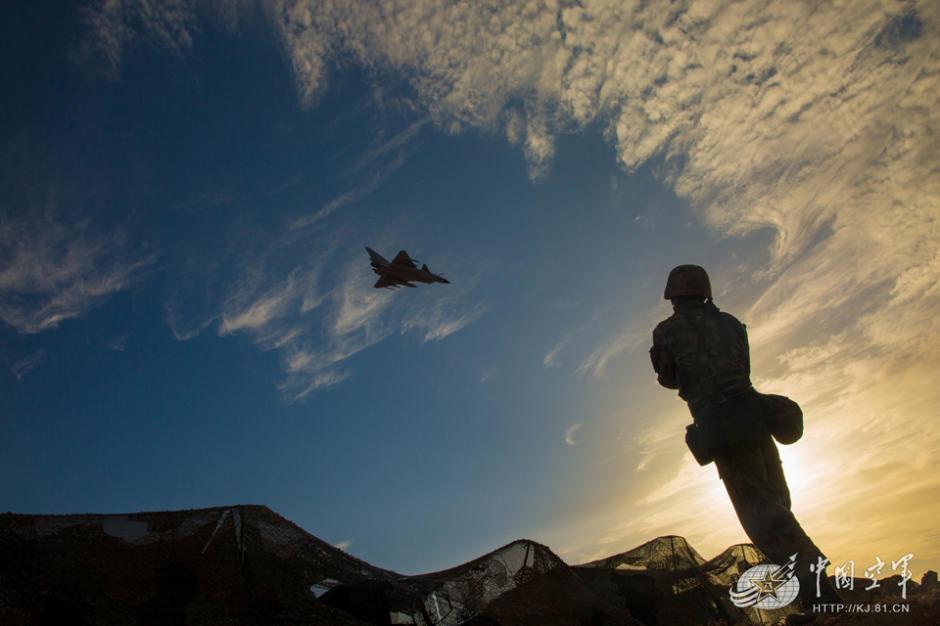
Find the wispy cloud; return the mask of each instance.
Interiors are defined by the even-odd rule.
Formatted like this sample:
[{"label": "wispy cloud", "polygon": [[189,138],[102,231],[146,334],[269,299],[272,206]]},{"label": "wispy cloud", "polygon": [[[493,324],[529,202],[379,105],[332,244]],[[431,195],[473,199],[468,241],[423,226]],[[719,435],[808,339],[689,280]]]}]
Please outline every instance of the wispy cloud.
[{"label": "wispy cloud", "polygon": [[621,332],[603,343],[592,351],[590,355],[583,360],[576,370],[576,375],[581,376],[589,375],[599,378],[605,378],[609,364],[618,356],[648,344],[650,340],[650,324],[641,318],[632,318]]},{"label": "wispy cloud", "polygon": [[423,333],[422,342],[440,341],[465,328],[483,316],[487,310],[485,305],[477,304],[461,308],[449,299],[439,299],[430,305],[416,307],[404,317],[401,326],[401,333],[416,331]]},{"label": "wispy cloud", "polygon": [[287,342],[283,347],[282,363],[287,379],[279,386],[291,401],[300,401],[315,392],[343,382],[352,374],[346,362],[355,355],[382,341],[397,331],[401,334],[420,332],[422,342],[440,341],[467,327],[486,313],[486,307],[478,303],[466,304],[460,295],[440,296],[432,300],[420,299],[416,302],[401,302],[397,293],[373,288],[369,267],[363,258],[356,256],[349,259],[346,266],[339,272],[340,280],[325,299],[324,310],[318,318],[319,328],[316,342],[305,336]]},{"label": "wispy cloud", "polygon": [[337,304],[337,310],[333,324],[333,331],[338,335],[349,335],[362,329],[374,326],[375,322],[382,311],[392,303],[392,294],[386,291],[374,289],[370,283],[371,277],[365,264],[361,259],[357,259],[351,265],[347,273],[348,279],[335,293],[335,300]]},{"label": "wispy cloud", "polygon": [[52,208],[29,208],[17,214],[0,214],[0,319],[20,332],[35,333],[58,327],[63,321],[77,317],[106,301],[111,295],[129,287],[156,258],[154,253],[130,252],[121,232],[98,232],[90,221],[72,218],[68,221]]},{"label": "wispy cloud", "polygon": [[334,546],[340,550],[347,551],[354,541],[352,539],[348,539],[337,542]]},{"label": "wispy cloud", "polygon": [[[366,182],[338,196],[315,211],[289,222],[281,232],[273,234],[268,242],[248,254],[241,250],[235,264],[237,277],[221,289],[221,297],[201,307],[195,321],[180,314],[186,308],[174,300],[167,304],[167,320],[178,339],[189,339],[218,318],[220,335],[246,334],[260,349],[280,351],[285,378],[277,385],[289,402],[301,401],[320,391],[343,382],[353,374],[346,361],[394,333],[398,327],[422,328],[426,341],[442,339],[472,322],[479,314],[472,312],[446,316],[439,307],[429,307],[423,316],[408,314],[408,308],[395,306],[394,293],[372,288],[374,280],[364,253],[359,249],[354,253],[341,245],[339,233],[352,228],[344,224],[324,226],[327,217],[377,191],[406,161],[410,143],[416,139],[426,122],[418,120],[390,138],[382,138],[355,158],[348,175]],[[189,289],[192,297],[201,297],[199,289]],[[293,266],[284,267],[288,259]]]},{"label": "wispy cloud", "polygon": [[[300,310],[302,301],[289,281],[267,294],[255,295],[246,311],[257,309],[259,314],[245,319],[265,318],[252,333],[261,348],[280,349],[285,378],[278,386],[290,402],[302,401],[313,393],[338,384],[348,379],[352,372],[343,362],[391,335],[391,324],[382,320],[383,312],[392,304],[391,293],[372,289],[367,272],[368,267],[361,258],[351,258],[339,273],[340,281],[322,297],[317,316]],[[285,301],[292,304],[293,310],[286,308]],[[241,331],[252,327],[242,324]],[[263,306],[267,301],[272,303],[270,307]]]},{"label": "wispy cloud", "polygon": [[302,382],[298,385],[294,384],[290,381],[283,383],[279,386],[282,390],[288,393],[291,402],[298,402],[303,400],[318,390],[325,389],[339,384],[348,379],[351,374],[350,370],[345,370],[327,369],[329,370],[316,371],[309,375],[304,377]]},{"label": "wispy cloud", "polygon": [[[203,315],[204,320],[220,319],[219,334],[247,333],[260,348],[280,350],[285,377],[278,386],[289,401],[301,401],[315,392],[341,383],[353,373],[344,363],[360,352],[380,342],[394,332],[403,315],[402,310],[394,311],[394,294],[371,287],[374,281],[363,253],[350,255],[348,250],[339,248],[337,230],[345,227],[322,228],[323,220],[342,208],[360,201],[380,188],[406,161],[410,145],[427,121],[417,121],[390,138],[383,138],[356,158],[349,171],[350,177],[365,178],[365,182],[340,195],[312,212],[289,222],[283,232],[274,236],[271,244],[258,252],[252,262],[240,262],[241,276],[229,288],[218,313]],[[427,340],[441,339],[473,321],[473,316],[447,317],[438,314],[423,323],[413,316],[407,318],[413,327],[423,326]],[[282,263],[285,258],[304,259],[286,273]],[[311,256],[307,250],[318,251]]]},{"label": "wispy cloud", "polygon": [[108,348],[114,351],[124,351],[126,347],[127,341],[130,336],[126,333],[114,338],[107,343]]},{"label": "wispy cloud", "polygon": [[185,0],[162,0],[141,2],[120,0],[96,0],[79,9],[79,15],[87,31],[74,52],[76,59],[92,70],[114,78],[119,72],[126,46],[138,38],[168,50],[180,58],[185,58],[193,44],[193,37],[198,31],[196,4]]},{"label": "wispy cloud", "polygon": [[420,120],[413,123],[380,144],[363,152],[354,162],[352,172],[361,177],[364,171],[371,171],[365,183],[346,191],[326,203],[315,211],[291,221],[290,226],[292,230],[307,228],[328,217],[343,207],[357,203],[375,192],[393,174],[406,162],[411,143],[417,138],[421,130],[426,124],[428,120]]},{"label": "wispy cloud", "polygon": [[558,356],[566,344],[566,340],[560,341],[546,353],[543,359],[543,366],[547,368],[557,367],[561,364],[558,363]]},{"label": "wispy cloud", "polygon": [[356,160],[355,166],[358,170],[369,166],[389,153],[395,151],[400,154],[402,148],[406,147],[417,139],[421,130],[428,124],[428,119],[421,119],[414,122],[385,141],[374,147],[366,151]]},{"label": "wispy cloud", "polygon": [[564,440],[567,446],[574,446],[578,444],[575,438],[576,433],[583,425],[583,423],[579,422],[571,425],[565,430]]},{"label": "wispy cloud", "polygon": [[244,301],[244,293],[236,292],[232,297],[232,301],[227,306],[227,311],[223,312],[219,333],[223,335],[242,330],[258,331],[271,325],[272,321],[289,313],[289,308],[292,304],[296,305],[300,294],[298,268],[288,275],[287,279],[274,287]]},{"label": "wispy cloud", "polygon": [[11,372],[17,380],[23,381],[25,376],[46,362],[47,354],[45,349],[40,349],[15,362],[11,367]]},{"label": "wispy cloud", "polygon": [[290,228],[297,229],[308,227],[329,216],[344,206],[355,204],[373,193],[385,182],[387,178],[405,163],[405,152],[399,151],[394,158],[373,174],[365,184],[345,192],[326,203],[313,213],[296,219],[291,222]]}]

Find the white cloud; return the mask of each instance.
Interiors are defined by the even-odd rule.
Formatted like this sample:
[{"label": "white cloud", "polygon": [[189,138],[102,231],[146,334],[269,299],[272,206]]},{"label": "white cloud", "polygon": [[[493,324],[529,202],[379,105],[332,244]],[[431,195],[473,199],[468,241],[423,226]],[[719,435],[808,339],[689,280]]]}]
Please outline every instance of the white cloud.
[{"label": "white cloud", "polygon": [[286,378],[279,387],[291,401],[300,401],[314,392],[341,383],[351,375],[351,370],[344,365],[349,359],[392,335],[397,328],[401,334],[414,331],[422,334],[422,342],[440,341],[466,327],[481,317],[487,309],[480,305],[468,306],[460,302],[461,295],[440,296],[430,299],[420,299],[421,294],[410,294],[415,300],[401,301],[397,293],[373,288],[370,269],[363,255],[349,258],[344,268],[335,273],[340,279],[324,300],[324,311],[312,323],[319,326],[314,339],[304,334],[282,345],[282,364]]},{"label": "white cloud", "polygon": [[567,446],[574,446],[579,443],[575,440],[575,434],[584,424],[579,422],[571,425],[565,430],[564,440]]},{"label": "white cloud", "polygon": [[650,325],[644,317],[633,317],[619,333],[593,350],[591,354],[583,360],[576,370],[578,376],[590,375],[602,379],[606,377],[609,365],[616,357],[641,347],[648,346],[651,334]]},{"label": "white cloud", "polygon": [[21,214],[0,214],[0,319],[20,332],[35,333],[58,327],[63,321],[77,317],[106,301],[110,296],[132,285],[143,269],[154,262],[156,254],[129,253],[123,237],[119,232],[98,233],[89,221],[75,218],[68,222],[54,210],[29,208]]},{"label": "white cloud", "polygon": [[405,163],[410,143],[416,139],[428,120],[420,120],[413,123],[380,144],[363,152],[356,160],[353,169],[358,173],[365,169],[374,169],[365,183],[343,193],[324,204],[318,210],[293,220],[290,225],[290,229],[300,229],[308,227],[328,217],[344,206],[355,204],[373,193],[393,174]]},{"label": "white cloud", "polygon": [[[368,166],[393,151],[397,154],[402,154],[401,150],[416,140],[420,132],[428,123],[428,119],[422,119],[412,123],[402,130],[373,148],[366,151],[356,160],[355,167],[361,169]],[[396,156],[391,162],[398,161]]]},{"label": "white cloud", "polygon": [[[291,403],[303,400],[315,392],[338,384],[348,379],[352,372],[341,365],[353,356],[379,342],[391,334],[391,324],[381,318],[392,302],[391,293],[372,288],[368,273],[368,267],[363,258],[351,258],[344,269],[338,273],[339,283],[322,298],[322,310],[317,316],[297,318],[297,312],[276,317],[266,327],[269,336],[280,340],[275,344],[263,336],[255,335],[261,347],[281,349],[285,378],[278,386]],[[251,305],[268,301],[263,296]],[[276,294],[282,295],[289,290],[277,290]],[[290,295],[297,302],[297,295]],[[279,302],[283,297],[274,298]]]},{"label": "white cloud", "polygon": [[294,269],[286,280],[261,294],[250,298],[247,302],[236,302],[245,299],[244,294],[237,292],[232,299],[237,301],[227,305],[228,311],[223,313],[219,333],[223,335],[240,330],[251,330],[256,331],[270,325],[272,321],[289,313],[289,308],[292,304],[296,305],[300,292],[297,278],[298,270]]},{"label": "white cloud", "polygon": [[[94,69],[112,77],[117,75],[121,65],[125,47],[139,37],[148,43],[167,49],[180,58],[184,58],[192,47],[194,34],[198,31],[196,4],[187,0],[98,0],[80,8],[79,13],[87,31],[76,51],[79,60]],[[236,9],[222,10],[224,2],[218,2],[223,23],[234,25],[238,23],[231,17],[236,14]]]},{"label": "white cloud", "polygon": [[[392,294],[386,291],[374,289],[369,281],[370,277],[365,268],[357,268],[358,271],[350,272],[348,281],[337,290],[336,297],[338,304],[338,309],[333,326],[333,331],[338,335],[347,335],[373,326],[381,313],[392,301]],[[364,266],[363,262],[359,259],[358,266]]]},{"label": "white cloud", "polygon": [[462,329],[471,323],[474,318],[469,316],[440,322],[428,328],[423,338],[424,342],[437,341],[444,339]]},{"label": "white cloud", "polygon": [[384,183],[386,179],[405,163],[405,152],[400,150],[391,161],[372,174],[371,178],[363,185],[345,192],[321,206],[317,211],[294,220],[291,224],[291,228],[296,229],[308,227],[329,216],[342,207],[356,203],[370,195]]},{"label": "white cloud", "polygon": [[298,388],[289,382],[282,385],[282,390],[288,390],[293,389],[290,398],[291,402],[298,402],[303,400],[316,391],[334,386],[348,379],[351,374],[350,370],[336,370],[334,369],[315,372],[309,376],[305,377],[301,387]]},{"label": "white cloud", "polygon": [[349,549],[353,543],[353,539],[348,539],[337,542],[334,546],[340,550],[345,551]]},{"label": "white cloud", "polygon": [[40,349],[15,362],[11,367],[11,372],[17,380],[22,381],[26,375],[45,363],[47,356],[45,349]]},{"label": "white cloud", "polygon": [[407,314],[402,321],[401,330],[402,334],[415,330],[423,333],[422,339],[424,343],[442,340],[470,325],[486,313],[486,307],[479,305],[462,308],[456,305],[453,298],[437,298],[432,304],[420,303]]},{"label": "white cloud", "polygon": [[567,342],[563,340],[558,342],[555,346],[546,353],[543,359],[543,366],[546,368],[558,367],[560,365],[557,360],[559,354]]}]

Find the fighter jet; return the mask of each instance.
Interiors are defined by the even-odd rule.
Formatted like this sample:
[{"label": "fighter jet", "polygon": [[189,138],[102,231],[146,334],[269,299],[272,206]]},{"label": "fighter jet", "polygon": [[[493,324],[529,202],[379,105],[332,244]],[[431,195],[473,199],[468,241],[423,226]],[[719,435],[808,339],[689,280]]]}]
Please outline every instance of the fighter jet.
[{"label": "fighter jet", "polygon": [[411,259],[406,251],[400,251],[391,262],[388,261],[371,248],[366,247],[373,270],[379,277],[373,287],[378,288],[396,288],[403,286],[414,288],[417,286],[408,281],[414,281],[424,283],[448,283],[451,282],[442,276],[432,273],[425,263],[419,270],[414,259]]}]

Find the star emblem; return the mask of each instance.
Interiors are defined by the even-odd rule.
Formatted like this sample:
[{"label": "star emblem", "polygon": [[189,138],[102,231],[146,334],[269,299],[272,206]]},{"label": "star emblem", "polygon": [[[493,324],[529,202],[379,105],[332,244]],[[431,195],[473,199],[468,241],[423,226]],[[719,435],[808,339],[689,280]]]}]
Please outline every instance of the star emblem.
[{"label": "star emblem", "polygon": [[759,593],[757,600],[758,602],[767,597],[771,597],[775,599],[779,599],[777,595],[777,590],[787,582],[787,579],[782,579],[778,577],[778,571],[767,570],[763,577],[750,579],[751,583],[758,589]]}]

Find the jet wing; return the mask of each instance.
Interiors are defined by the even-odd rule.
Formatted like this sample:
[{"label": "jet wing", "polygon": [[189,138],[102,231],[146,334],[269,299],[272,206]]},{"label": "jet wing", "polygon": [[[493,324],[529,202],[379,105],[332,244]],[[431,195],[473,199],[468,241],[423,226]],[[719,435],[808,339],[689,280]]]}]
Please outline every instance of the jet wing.
[{"label": "jet wing", "polygon": [[402,250],[396,255],[392,261],[392,265],[397,265],[404,266],[412,268],[417,269],[415,264],[406,251]]},{"label": "jet wing", "polygon": [[374,288],[397,288],[404,286],[412,288],[416,288],[416,286],[410,282],[382,275],[374,284]]},{"label": "jet wing", "polygon": [[388,261],[374,250],[368,247],[365,247],[368,253],[373,266],[380,265],[389,265]]}]

